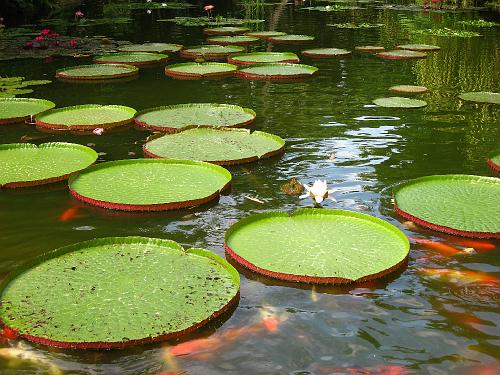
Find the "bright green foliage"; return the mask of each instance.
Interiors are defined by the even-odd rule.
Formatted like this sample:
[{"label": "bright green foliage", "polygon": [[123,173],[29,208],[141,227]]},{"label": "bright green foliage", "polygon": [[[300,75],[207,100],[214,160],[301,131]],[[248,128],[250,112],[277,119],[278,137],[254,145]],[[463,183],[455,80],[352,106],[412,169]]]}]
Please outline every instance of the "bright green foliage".
[{"label": "bright green foliage", "polygon": [[223,63],[199,63],[192,62],[188,63],[183,63],[170,65],[165,68],[166,71],[197,74],[202,75],[214,74],[235,71],[237,68],[237,66],[231,64]]},{"label": "bright green foliage", "polygon": [[250,53],[236,54],[231,56],[231,59],[240,61],[244,62],[263,63],[276,63],[284,61],[295,60],[299,58],[296,54],[288,52],[254,52]]},{"label": "bright green foliage", "polygon": [[140,52],[161,53],[171,53],[178,52],[183,46],[178,44],[160,43],[146,43],[142,44],[134,44],[121,46],[118,50],[124,52]]},{"label": "bright green foliage", "polygon": [[237,36],[216,36],[208,38],[207,41],[216,43],[227,44],[248,44],[258,42],[260,39],[256,37],[240,35],[235,35]]},{"label": "bright green foliage", "polygon": [[[37,85],[43,85],[53,82],[49,80],[31,80],[25,81],[23,77],[0,77],[0,98],[13,98],[17,95],[20,95],[32,93],[34,91],[31,89],[25,89],[25,87]],[[0,113],[0,118],[2,116]]]},{"label": "bright green foliage", "polygon": [[275,64],[261,64],[253,65],[248,67],[242,68],[239,70],[247,73],[268,76],[291,75],[305,75],[303,74],[312,75],[319,69],[312,66],[301,64],[295,64],[277,63]]},{"label": "bright green foliage", "polygon": [[423,101],[424,100],[413,99],[402,97],[389,97],[385,98],[374,99],[373,103],[381,107],[394,108],[419,108],[427,106],[427,102]]},{"label": "bright green foliage", "polygon": [[481,103],[485,103],[500,104],[500,93],[490,92],[470,92],[468,93],[463,93],[459,95],[459,98],[466,101],[476,102]]},{"label": "bright green foliage", "polygon": [[56,71],[56,74],[69,78],[74,77],[87,77],[102,78],[107,77],[111,78],[117,75],[126,74],[136,72],[138,72],[138,68],[134,66],[130,65],[122,64],[92,64],[90,65],[83,65],[60,69]]},{"label": "bright green foliage", "polygon": [[331,57],[344,56],[351,55],[351,51],[345,50],[346,49],[330,48],[318,48],[316,49],[312,49],[303,51],[302,53],[308,55],[310,55],[315,56],[313,55],[327,56],[327,55]]},{"label": "bright green foliage", "polygon": [[339,23],[335,24],[327,24],[327,26],[334,27],[342,29],[365,29],[378,28],[384,25],[385,24],[358,23],[360,24],[350,23]]},{"label": "bright green foliage", "polygon": [[160,61],[168,58],[168,56],[164,54],[155,53],[147,52],[131,52],[127,53],[116,53],[99,56],[95,57],[95,61],[105,62],[128,63],[144,63]]},{"label": "bright green foliage", "polygon": [[236,53],[244,51],[244,47],[239,46],[235,46],[227,45],[229,46],[213,45],[204,45],[202,46],[197,46],[185,49],[184,51],[186,52],[198,54],[202,56],[205,54],[225,54]]},{"label": "bright green foliage", "polygon": [[481,34],[475,32],[460,30],[455,30],[447,28],[429,28],[431,29],[426,29],[414,30],[413,33],[423,35],[430,35],[446,37],[474,37],[481,36]]},{"label": "bright green foliage", "polygon": [[89,105],[79,105],[50,110],[37,116],[35,120],[50,124],[65,126],[79,126],[77,125],[102,126],[104,127],[108,124],[130,120],[132,120],[136,112],[134,109],[129,107],[116,105],[103,105],[91,104]]},{"label": "bright green foliage", "polygon": [[315,40],[313,36],[302,35],[296,34],[286,34],[288,35],[284,35],[272,37],[273,40],[280,41],[288,41],[293,42],[304,41],[304,42],[308,41],[312,41]]},{"label": "bright green foliage", "polygon": [[55,103],[47,100],[30,98],[0,98],[0,121],[15,118],[21,118],[29,116],[33,116],[37,114],[55,107]]},{"label": "bright green foliage", "polygon": [[498,23],[486,21],[482,19],[477,19],[473,20],[466,20],[458,21],[458,23],[463,25],[475,27],[496,27],[500,26],[500,24]]},{"label": "bright green foliage", "polygon": [[252,24],[263,23],[265,20],[251,19],[246,19],[228,18],[220,17],[210,18],[202,16],[203,17],[177,17],[166,19],[158,19],[157,22],[173,22],[178,25],[189,27],[206,26],[212,26],[235,25]]},{"label": "bright green foliage", "polygon": [[246,35],[255,36],[255,37],[264,38],[280,36],[288,35],[286,34],[288,33],[276,31],[252,31],[254,32],[250,32],[246,33]]},{"label": "bright green foliage", "polygon": [[242,34],[248,31],[249,31],[249,29],[245,27],[225,26],[226,27],[209,28],[204,30],[205,33],[210,34],[217,34],[221,35],[225,34],[229,35],[236,34]]}]

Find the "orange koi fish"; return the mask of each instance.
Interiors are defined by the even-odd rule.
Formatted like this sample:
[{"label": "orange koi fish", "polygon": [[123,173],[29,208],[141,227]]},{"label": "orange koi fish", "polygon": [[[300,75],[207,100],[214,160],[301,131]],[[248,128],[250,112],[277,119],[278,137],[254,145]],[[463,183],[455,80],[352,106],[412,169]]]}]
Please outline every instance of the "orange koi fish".
[{"label": "orange koi fish", "polygon": [[59,221],[64,222],[74,219],[84,217],[84,215],[82,215],[77,207],[70,207],[62,213],[59,217]]},{"label": "orange koi fish", "polygon": [[449,279],[455,279],[462,282],[470,283],[500,284],[500,279],[494,276],[481,272],[465,270],[459,271],[461,270],[443,269],[419,268],[416,272],[429,276],[436,276],[445,277]]},{"label": "orange koi fish", "polygon": [[429,249],[435,250],[443,254],[449,255],[453,255],[457,254],[462,253],[462,251],[452,246],[440,242],[424,239],[412,237],[408,237],[411,242],[421,245]]},{"label": "orange koi fish", "polygon": [[486,241],[473,240],[469,239],[459,238],[454,238],[449,240],[460,245],[461,246],[466,247],[470,247],[475,249],[484,250],[492,250],[496,249],[496,245],[490,242]]}]

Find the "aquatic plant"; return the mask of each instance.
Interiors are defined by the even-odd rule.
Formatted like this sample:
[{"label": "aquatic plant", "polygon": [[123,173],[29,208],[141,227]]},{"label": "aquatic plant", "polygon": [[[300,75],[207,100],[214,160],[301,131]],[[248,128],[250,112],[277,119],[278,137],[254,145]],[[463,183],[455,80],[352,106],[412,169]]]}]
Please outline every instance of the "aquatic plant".
[{"label": "aquatic plant", "polygon": [[172,22],[176,24],[182,26],[191,27],[195,27],[202,26],[200,27],[211,26],[239,25],[252,24],[263,23],[265,20],[255,19],[246,19],[232,18],[216,17],[212,19],[205,17],[176,17],[169,19],[158,19],[157,22]]},{"label": "aquatic plant", "polygon": [[496,27],[500,26],[500,23],[486,21],[482,19],[476,19],[474,20],[466,20],[458,21],[457,23],[467,26],[476,27]]},{"label": "aquatic plant", "polygon": [[237,69],[237,66],[229,63],[205,62],[201,63],[191,62],[186,63],[180,63],[166,66],[165,71],[165,75],[178,79],[198,79],[212,77],[210,78],[219,77],[232,76]]},{"label": "aquatic plant", "polygon": [[380,23],[375,24],[369,23],[361,23],[357,24],[348,22],[350,23],[347,23],[327,24],[327,26],[343,29],[365,29],[378,28],[384,25],[385,24],[378,24]]},{"label": "aquatic plant", "polygon": [[38,85],[44,85],[53,82],[49,80],[25,80],[25,77],[0,77],[0,98],[13,98],[17,95],[22,95],[31,93],[34,91],[31,89],[26,89],[26,87]]},{"label": "aquatic plant", "polygon": [[444,28],[436,28],[422,29],[418,29],[411,31],[415,34],[422,35],[431,35],[445,37],[460,37],[465,38],[482,36],[479,33],[470,31],[460,30],[454,30],[446,27]]},{"label": "aquatic plant", "polygon": [[301,64],[277,63],[269,63],[267,64],[256,64],[243,67],[236,71],[236,76],[244,79],[255,80],[260,80],[283,81],[311,77],[317,74],[318,68],[309,65]]},{"label": "aquatic plant", "polygon": [[57,78],[68,80],[101,80],[116,79],[126,77],[132,77],[138,75],[139,70],[136,66],[124,64],[93,64],[91,65],[84,65],[74,66],[57,70],[56,75]]},{"label": "aquatic plant", "polygon": [[31,118],[35,115],[55,107],[55,103],[44,99],[26,98],[0,98],[0,124],[22,122]]}]

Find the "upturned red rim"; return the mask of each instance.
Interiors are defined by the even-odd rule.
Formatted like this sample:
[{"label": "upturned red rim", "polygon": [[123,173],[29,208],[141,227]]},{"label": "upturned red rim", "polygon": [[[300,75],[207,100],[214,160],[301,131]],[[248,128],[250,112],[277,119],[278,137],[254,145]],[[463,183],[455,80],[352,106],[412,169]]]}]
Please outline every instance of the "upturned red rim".
[{"label": "upturned red rim", "polygon": [[[234,59],[230,56],[227,58],[228,63],[240,66],[245,66],[259,64],[255,62],[245,61]],[[279,63],[299,63],[301,59],[297,58],[296,59],[292,59],[284,60],[279,61]]]},{"label": "upturned red rim", "polygon": [[182,72],[178,72],[171,70],[167,70],[166,68],[165,73],[165,74],[170,77],[176,79],[193,80],[205,78],[213,78],[233,76],[234,75],[234,71],[217,72],[211,73],[194,73]]},{"label": "upturned red rim", "polygon": [[295,40],[291,39],[287,40],[275,39],[277,37],[270,37],[266,39],[269,42],[273,44],[306,44],[313,43],[314,41],[314,39],[306,39],[308,40],[301,39],[297,39]]},{"label": "upturned red rim", "polygon": [[169,59],[167,58],[163,58],[161,59],[149,61],[133,62],[122,61],[124,62],[108,61],[96,60],[92,61],[97,64],[123,64],[137,66],[143,66],[158,65],[164,63]]},{"label": "upturned red rim", "polygon": [[62,72],[56,73],[55,77],[66,81],[78,80],[97,81],[105,80],[109,80],[128,77],[133,77],[138,75],[138,71],[131,71],[129,72],[119,73],[115,74],[99,76],[74,76],[76,75],[68,76],[63,74],[65,73]]},{"label": "upturned red rim", "polygon": [[30,181],[19,181],[7,183],[0,186],[3,188],[17,188],[30,187],[49,184],[58,182],[66,180],[70,178],[73,174],[77,173],[83,169],[81,169],[76,171],[60,176],[53,177],[45,179]]},{"label": "upturned red rim", "polygon": [[230,46],[232,45],[237,46],[245,46],[253,44],[260,42],[260,39],[255,40],[239,41],[236,42],[232,41],[223,41],[213,40],[207,39],[207,43],[211,45],[215,45]]},{"label": "upturned red rim", "polygon": [[383,47],[371,46],[359,46],[355,47],[356,52],[357,51],[362,52],[372,53],[385,51],[385,48]]},{"label": "upturned red rim", "polygon": [[129,119],[110,123],[93,125],[89,125],[83,124],[67,126],[67,125],[58,124],[46,123],[42,121],[35,119],[35,123],[37,127],[53,130],[64,131],[85,131],[94,130],[97,128],[101,128],[108,129],[123,126],[129,125],[133,122],[133,118]]},{"label": "upturned red rim", "polygon": [[230,55],[234,53],[239,53],[237,52],[230,52],[208,53],[192,52],[185,50],[181,50],[180,52],[180,56],[184,58],[188,58],[190,59],[200,57],[208,61],[213,61],[224,60]]},{"label": "upturned red rim", "polygon": [[489,166],[492,170],[498,174],[499,172],[500,174],[500,165],[496,164],[492,159],[487,159],[486,161]]},{"label": "upturned red rim", "polygon": [[348,57],[352,56],[352,52],[348,52],[335,54],[322,54],[310,53],[306,51],[304,51],[303,50],[302,55],[306,56],[310,58],[318,58],[318,59],[335,58]]},{"label": "upturned red rim", "polygon": [[[28,116],[23,116],[19,117],[4,119],[0,119],[0,125],[6,124],[10,124],[19,122],[23,122],[30,118],[30,115],[26,115]],[[34,114],[33,117],[35,116]]]},{"label": "upturned red rim", "polygon": [[[417,60],[424,59],[427,57],[426,55],[422,56],[417,55],[415,56],[405,56],[401,55],[393,54],[389,52],[381,52],[374,55],[376,56],[383,59],[394,60]],[[415,52],[417,51],[413,51],[411,52]]]},{"label": "upturned red rim", "polygon": [[291,74],[285,75],[265,75],[261,74],[249,73],[241,70],[235,72],[236,76],[243,79],[256,80],[268,80],[283,81],[301,79],[315,76],[317,73],[317,71],[312,73]]}]

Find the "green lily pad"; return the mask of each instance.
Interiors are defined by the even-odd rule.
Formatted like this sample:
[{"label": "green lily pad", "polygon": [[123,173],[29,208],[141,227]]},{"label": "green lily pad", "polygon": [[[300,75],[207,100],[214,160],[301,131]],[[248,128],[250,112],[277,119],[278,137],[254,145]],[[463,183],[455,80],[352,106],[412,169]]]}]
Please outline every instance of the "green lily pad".
[{"label": "green lily pad", "polygon": [[176,159],[199,160],[221,165],[239,164],[250,162],[280,154],[284,151],[285,141],[276,135],[258,131],[252,133],[247,129],[225,129],[203,128],[192,128],[173,134],[169,134],[151,141],[144,145],[144,151],[147,156]]},{"label": "green lily pad", "polygon": [[465,175],[437,175],[418,178],[400,185],[394,190],[395,210],[404,217],[418,224],[438,231],[470,237],[500,238],[500,178]]},{"label": "green lily pad", "polygon": [[139,44],[125,45],[118,48],[119,51],[124,52],[142,52],[159,53],[163,54],[168,53],[174,53],[179,51],[184,47],[178,44],[160,43],[145,43],[143,44]]},{"label": "green lily pad", "polygon": [[198,161],[157,159],[129,159],[102,163],[90,168],[71,178],[69,182],[70,192],[77,198],[90,204],[105,208],[132,211],[158,211],[176,209],[196,206],[218,198],[221,191],[228,187],[231,181],[231,174],[222,167],[212,164]]},{"label": "green lily pad", "polygon": [[427,106],[427,102],[423,101],[424,100],[413,99],[402,97],[389,97],[385,98],[374,99],[373,103],[381,107],[392,108],[419,108]]},{"label": "green lily pad", "polygon": [[490,92],[469,92],[467,93],[463,93],[459,95],[459,98],[465,101],[477,102],[478,103],[483,103],[500,104],[500,93]]},{"label": "green lily pad", "polygon": [[254,52],[252,53],[235,54],[228,57],[228,62],[232,64],[239,65],[250,65],[258,63],[298,63],[299,59],[297,55],[293,53],[287,52]]},{"label": "green lily pad", "polygon": [[327,24],[327,26],[343,29],[367,29],[378,28],[384,26],[384,24],[380,24],[362,23],[357,24],[355,23],[339,23],[335,24]]},{"label": "green lily pad", "polygon": [[72,174],[86,168],[95,162],[98,156],[94,150],[88,147],[77,144],[56,142],[52,143],[46,143],[39,146],[27,143],[13,144],[6,144],[0,145],[0,164],[2,167],[0,170],[0,186],[9,187],[22,187],[46,184],[66,179]]},{"label": "green lily pad", "polygon": [[284,32],[274,31],[254,31],[252,32],[248,32],[244,34],[246,35],[256,37],[262,39],[266,39],[270,37],[283,36],[288,34]]},{"label": "green lily pad", "polygon": [[138,74],[138,69],[136,66],[123,64],[94,64],[90,65],[84,65],[76,66],[60,69],[56,71],[56,77],[61,79],[70,80],[103,80],[135,76]]},{"label": "green lily pad", "polygon": [[407,85],[396,85],[398,86],[393,86],[389,88],[389,90],[395,92],[400,93],[415,94],[419,94],[427,92],[428,90],[427,88],[423,86]]},{"label": "green lily pad", "polygon": [[351,56],[352,52],[344,49],[332,48],[316,48],[318,49],[313,49],[302,51],[302,55],[313,58],[331,58],[338,57]]},{"label": "green lily pad", "polygon": [[303,35],[297,34],[288,34],[286,35],[270,37],[267,40],[272,43],[277,44],[297,44],[308,43],[313,42],[315,38],[312,36]]},{"label": "green lily pad", "polygon": [[31,98],[0,98],[0,124],[21,122],[35,115],[55,107],[55,103],[47,100]]},{"label": "green lily pad", "polygon": [[349,211],[325,209],[300,209],[290,215],[285,212],[270,212],[253,215],[241,220],[229,228],[225,237],[226,254],[241,265],[259,273],[282,280],[326,284],[360,282],[384,276],[404,264],[409,254],[409,242],[405,235],[393,225],[372,216]]},{"label": "green lily pad", "polygon": [[463,37],[461,38],[478,37],[482,35],[480,33],[462,30],[455,30],[451,29],[444,27],[446,28],[440,28],[418,29],[412,30],[412,33],[420,35],[430,35],[444,37]]},{"label": "green lily pad", "polygon": [[427,56],[427,54],[423,52],[412,51],[408,50],[396,50],[394,51],[390,51],[377,53],[376,56],[383,59],[396,60],[410,60],[425,59]]},{"label": "green lily pad", "polygon": [[37,126],[43,128],[61,130],[92,130],[96,128],[108,128],[126,125],[132,122],[136,112],[135,109],[129,107],[116,105],[104,105],[91,104],[87,105],[81,105],[66,107],[58,109],[53,109],[36,116],[35,121]]},{"label": "green lily pad", "polygon": [[117,348],[175,338],[191,331],[219,316],[238,301],[240,281],[237,271],[221,257],[203,249],[184,249],[178,243],[169,240],[140,237],[115,237],[95,239],[60,248],[34,259],[12,273],[0,285],[0,319],[12,331],[32,342],[64,348],[99,349]]},{"label": "green lily pad", "polygon": [[235,36],[218,36],[212,37],[207,39],[208,44],[215,45],[238,45],[242,46],[256,43],[260,41],[260,39],[256,37],[241,35],[237,35]]},{"label": "green lily pad", "polygon": [[21,83],[21,87],[31,86],[38,85],[45,85],[53,82],[50,80],[27,80],[29,81],[24,81]]},{"label": "green lily pad", "polygon": [[406,44],[404,45],[399,45],[396,47],[397,49],[414,51],[421,52],[426,52],[439,51],[441,48],[439,46],[423,44]]},{"label": "green lily pad", "polygon": [[466,20],[456,22],[467,26],[478,27],[496,27],[500,26],[500,23],[493,22],[482,20],[484,19],[475,19],[473,20]]},{"label": "green lily pad", "polygon": [[237,66],[226,63],[208,62],[202,63],[188,62],[190,63],[183,63],[170,65],[165,68],[165,74],[171,77],[181,79],[194,79],[206,77],[219,77],[231,75],[237,70]]},{"label": "green lily pad", "polygon": [[159,131],[175,131],[190,126],[232,127],[243,127],[251,125],[254,122],[256,115],[254,111],[250,109],[228,104],[202,103],[191,103],[151,108],[137,113],[135,120],[136,124],[147,128]]},{"label": "green lily pad", "polygon": [[210,28],[204,29],[204,33],[208,35],[234,35],[243,34],[249,30],[249,29],[245,27],[227,26],[223,26],[225,27]]},{"label": "green lily pad", "polygon": [[488,164],[494,171],[499,172],[500,172],[500,149],[499,149],[490,153],[487,159],[487,162]]},{"label": "green lily pad", "polygon": [[145,52],[123,52],[119,53],[114,53],[95,57],[95,63],[104,64],[126,64],[138,66],[146,65],[157,64],[165,62],[168,58],[168,56],[164,54]]},{"label": "green lily pad", "polygon": [[260,80],[286,80],[304,78],[313,76],[318,70],[318,68],[309,65],[299,64],[276,63],[274,64],[257,64],[242,68],[237,71],[235,75],[245,79]]},{"label": "green lily pad", "polygon": [[381,46],[356,46],[355,49],[356,51],[370,53],[374,53],[381,52],[385,50],[385,48]]},{"label": "green lily pad", "polygon": [[228,45],[224,46],[220,45],[201,45],[203,46],[198,46],[184,49],[180,51],[180,56],[186,58],[197,58],[201,57],[207,60],[218,60],[227,58],[230,54],[237,53],[244,51],[244,47],[240,46]]}]

